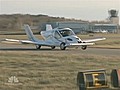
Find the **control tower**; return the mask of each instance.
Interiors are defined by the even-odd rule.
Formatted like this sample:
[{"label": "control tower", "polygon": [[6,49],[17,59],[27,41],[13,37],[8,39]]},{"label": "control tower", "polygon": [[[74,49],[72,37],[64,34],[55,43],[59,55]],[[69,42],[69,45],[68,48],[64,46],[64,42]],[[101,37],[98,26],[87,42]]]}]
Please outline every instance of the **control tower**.
[{"label": "control tower", "polygon": [[114,9],[110,9],[112,10],[108,10],[109,16],[109,20],[111,24],[115,24],[119,25],[119,22],[118,11]]}]

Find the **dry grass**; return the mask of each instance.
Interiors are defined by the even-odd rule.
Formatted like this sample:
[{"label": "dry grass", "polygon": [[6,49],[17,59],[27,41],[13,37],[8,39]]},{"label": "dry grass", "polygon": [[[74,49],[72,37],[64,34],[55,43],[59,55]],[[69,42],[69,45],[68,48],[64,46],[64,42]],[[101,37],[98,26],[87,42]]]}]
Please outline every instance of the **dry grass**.
[{"label": "dry grass", "polygon": [[[79,71],[86,70],[98,69],[102,69],[102,68],[107,70],[108,79],[109,81],[108,82],[110,83],[110,78],[109,80],[111,70],[115,68],[119,68],[120,66],[120,57],[118,56],[110,56],[90,55],[83,55],[85,54],[69,51],[50,51],[52,50],[44,51],[14,51],[10,50],[12,51],[0,51],[0,89],[3,90],[77,90],[77,84],[76,80],[77,74]],[[88,35],[81,35],[79,36],[83,39],[90,38],[94,38],[100,36],[105,37],[108,39],[107,40],[96,43],[99,44],[101,48],[102,47],[110,46],[111,47],[119,47],[120,45],[120,35],[118,34],[104,34],[100,35],[96,34],[92,37],[91,37]],[[23,39],[27,39],[26,35],[0,35],[0,39],[6,38]],[[19,83],[17,84],[12,84],[8,83],[8,78],[12,76],[15,76],[19,79]],[[40,35],[37,35],[38,38],[43,38],[38,36]]]},{"label": "dry grass", "polygon": [[[84,70],[99,69],[103,68],[107,70],[108,77],[110,74],[111,69],[115,68],[119,68],[120,64],[119,59],[120,61],[120,58],[118,57],[111,56],[111,57],[102,56],[94,55],[86,55],[74,53],[63,51],[54,51],[42,52],[42,53],[39,51],[0,51],[0,74],[0,83],[1,81],[0,88],[3,90],[46,90],[76,90],[77,88],[76,81],[77,73],[80,71]],[[12,85],[6,84],[9,77],[11,77],[12,76],[16,76],[19,80],[21,84]]]},{"label": "dry grass", "polygon": [[95,42],[97,43],[93,46],[91,47],[96,47],[109,48],[120,48],[120,34],[93,34],[92,36],[90,35],[79,35],[79,37],[81,37],[83,39],[90,39],[94,38],[105,37],[106,39],[106,40],[98,42]]}]

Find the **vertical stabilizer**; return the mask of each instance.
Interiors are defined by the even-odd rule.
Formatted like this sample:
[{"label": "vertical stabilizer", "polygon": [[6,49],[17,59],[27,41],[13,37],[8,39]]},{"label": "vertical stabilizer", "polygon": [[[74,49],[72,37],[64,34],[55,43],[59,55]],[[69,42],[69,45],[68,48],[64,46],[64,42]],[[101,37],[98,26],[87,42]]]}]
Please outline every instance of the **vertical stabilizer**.
[{"label": "vertical stabilizer", "polygon": [[53,29],[51,25],[50,24],[46,24],[46,31],[48,31]]},{"label": "vertical stabilizer", "polygon": [[36,41],[37,40],[33,34],[32,30],[31,30],[29,25],[25,24],[24,27],[24,28],[29,40],[32,41]]}]

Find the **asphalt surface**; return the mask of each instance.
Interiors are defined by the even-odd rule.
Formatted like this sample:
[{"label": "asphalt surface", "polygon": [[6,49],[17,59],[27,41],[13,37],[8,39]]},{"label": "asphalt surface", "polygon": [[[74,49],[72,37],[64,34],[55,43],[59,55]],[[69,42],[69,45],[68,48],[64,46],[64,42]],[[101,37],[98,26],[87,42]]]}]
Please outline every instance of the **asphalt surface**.
[{"label": "asphalt surface", "polygon": [[120,56],[120,49],[113,49],[99,48],[92,48],[88,47],[86,50],[82,50],[79,48],[75,49],[77,48],[68,48],[65,50],[60,50],[59,47],[58,47],[53,50],[52,51],[50,47],[41,47],[41,49],[40,50],[36,50],[35,46],[27,45],[12,45],[2,44],[4,45],[0,44],[0,51],[35,51],[33,53],[41,52],[40,53],[48,52],[52,53],[50,52],[59,52],[66,53],[67,51],[68,54],[72,53],[70,54],[74,53],[72,54],[78,53],[87,54],[100,55],[104,56],[102,55],[107,56]]}]

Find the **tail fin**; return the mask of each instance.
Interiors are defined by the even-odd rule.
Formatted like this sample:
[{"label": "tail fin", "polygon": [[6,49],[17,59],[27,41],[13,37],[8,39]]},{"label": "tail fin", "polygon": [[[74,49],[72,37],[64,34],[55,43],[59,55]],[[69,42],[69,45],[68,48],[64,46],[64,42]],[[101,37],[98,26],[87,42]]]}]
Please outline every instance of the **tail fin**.
[{"label": "tail fin", "polygon": [[46,24],[46,31],[48,31],[53,29],[51,25],[50,24]]},{"label": "tail fin", "polygon": [[29,40],[32,41],[36,41],[37,40],[33,34],[32,30],[31,30],[29,25],[27,23],[26,25],[25,23],[24,28]]}]

